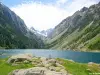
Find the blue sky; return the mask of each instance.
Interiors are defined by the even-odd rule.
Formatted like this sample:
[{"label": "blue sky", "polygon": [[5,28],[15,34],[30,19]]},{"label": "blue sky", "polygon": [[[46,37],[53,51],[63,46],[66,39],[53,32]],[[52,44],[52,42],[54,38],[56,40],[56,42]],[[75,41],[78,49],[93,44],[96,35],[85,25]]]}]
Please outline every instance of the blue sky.
[{"label": "blue sky", "polygon": [[40,2],[40,1],[45,4],[46,3],[55,3],[57,1],[55,0],[2,0],[2,2],[6,5],[10,7],[21,4],[27,2],[32,1],[36,2]]},{"label": "blue sky", "polygon": [[1,0],[3,4],[5,4],[7,6],[18,15],[23,19],[27,26],[27,27],[31,28],[29,27],[34,27],[36,29],[42,31],[40,30],[45,30],[51,28],[53,28],[61,22],[62,20],[71,15],[78,10],[79,10],[85,6],[85,7],[89,7],[91,5],[98,3],[100,0]]},{"label": "blue sky", "polygon": [[21,4],[24,0],[2,0],[3,3],[7,6],[11,7],[15,5]]}]

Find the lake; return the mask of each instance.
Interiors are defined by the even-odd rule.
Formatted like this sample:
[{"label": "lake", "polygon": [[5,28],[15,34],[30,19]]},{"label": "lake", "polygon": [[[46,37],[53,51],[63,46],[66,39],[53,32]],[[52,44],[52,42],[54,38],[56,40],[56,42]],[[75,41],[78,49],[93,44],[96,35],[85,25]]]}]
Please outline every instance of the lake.
[{"label": "lake", "polygon": [[52,50],[38,49],[40,50],[36,49],[24,49],[26,50],[20,49],[10,49],[12,50],[8,49],[10,50],[0,50],[0,59],[8,57],[13,55],[27,53],[31,54],[35,56],[43,57],[47,57],[48,59],[48,57],[57,58],[61,58],[73,60],[77,62],[84,63],[92,62],[99,63],[100,63],[100,53],[92,52],[84,52],[70,51],[67,50],[65,51],[60,50],[62,51],[56,50]]}]

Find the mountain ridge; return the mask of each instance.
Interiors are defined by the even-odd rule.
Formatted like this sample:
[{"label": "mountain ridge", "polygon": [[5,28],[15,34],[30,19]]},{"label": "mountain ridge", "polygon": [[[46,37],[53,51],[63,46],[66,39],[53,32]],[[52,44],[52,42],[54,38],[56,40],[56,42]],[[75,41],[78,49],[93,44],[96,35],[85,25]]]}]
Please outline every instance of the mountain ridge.
[{"label": "mountain ridge", "polygon": [[38,37],[28,29],[23,20],[12,11],[7,7],[3,4],[1,2],[0,5],[0,40],[1,38],[0,43],[0,48],[8,48],[6,49],[12,48],[10,49],[15,48],[22,48],[20,49],[27,48],[40,48],[44,47],[42,45],[43,43],[41,39],[40,38],[36,38]]},{"label": "mountain ridge", "polygon": [[[52,35],[52,39],[48,41],[47,42],[47,46],[45,47],[53,49],[68,50],[66,49],[74,50],[89,51],[96,50],[100,50],[100,37],[99,39],[100,35],[100,2],[97,4],[95,4],[89,7],[90,8],[84,7],[80,10],[75,12],[72,16],[70,16],[65,19],[59,24],[55,27]],[[93,40],[94,39],[96,40]]]},{"label": "mountain ridge", "polygon": [[[3,39],[1,40],[0,41],[0,48],[8,48],[6,49],[13,48],[44,48],[66,50],[74,50],[89,51],[100,50],[100,2],[97,4],[95,4],[89,7],[90,8],[84,7],[80,10],[76,11],[73,15],[66,18],[67,19],[62,20],[62,22],[57,25],[54,29],[50,29],[42,31],[38,31],[33,28],[29,29],[28,29],[23,20],[7,7],[1,3],[0,4],[0,39]],[[45,44],[45,48],[44,46]]]}]

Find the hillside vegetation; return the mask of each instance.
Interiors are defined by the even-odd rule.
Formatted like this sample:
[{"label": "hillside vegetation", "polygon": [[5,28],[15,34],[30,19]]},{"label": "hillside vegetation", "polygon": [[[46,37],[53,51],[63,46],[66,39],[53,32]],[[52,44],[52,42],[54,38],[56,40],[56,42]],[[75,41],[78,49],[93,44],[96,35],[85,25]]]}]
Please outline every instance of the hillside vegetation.
[{"label": "hillside vegetation", "polygon": [[41,39],[39,38],[33,33],[28,29],[23,20],[12,11],[7,7],[4,5],[0,3],[0,48],[6,49],[10,49],[8,48],[12,49],[21,48],[19,49],[32,48],[41,48],[43,47],[43,43]]},{"label": "hillside vegetation", "polygon": [[63,20],[59,25],[55,27],[54,31],[50,40],[47,41],[47,45],[46,48],[56,49],[63,50],[71,49],[72,50],[88,51],[91,51],[100,50],[100,3],[93,5],[88,8],[85,7],[81,9],[82,10],[76,12],[71,16]]}]

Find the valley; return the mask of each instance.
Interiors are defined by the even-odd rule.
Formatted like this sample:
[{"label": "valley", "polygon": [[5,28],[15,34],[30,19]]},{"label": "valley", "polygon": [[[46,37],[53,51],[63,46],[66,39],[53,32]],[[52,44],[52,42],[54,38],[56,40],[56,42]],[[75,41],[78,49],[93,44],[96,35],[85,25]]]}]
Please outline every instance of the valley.
[{"label": "valley", "polygon": [[[24,21],[26,15],[24,15],[24,19],[23,19],[17,15],[20,15],[14,11],[9,7],[11,6],[8,7],[5,5],[0,1],[0,75],[99,75],[100,73],[100,23],[100,1],[98,4],[92,3],[94,4],[89,7],[84,7],[81,9],[77,11],[72,15],[69,16],[64,19],[57,25],[53,28],[47,29],[44,24],[46,23],[38,25],[36,23],[37,27],[40,26],[42,27],[38,27],[42,29],[39,30],[35,29],[34,25],[32,24],[32,27],[27,27],[31,25],[27,25],[26,20]],[[47,7],[49,4],[46,5],[41,2],[37,5],[38,1],[36,3],[35,1],[30,4],[30,2],[25,1],[27,4],[23,4],[24,3],[19,1],[23,1],[25,0],[16,0],[12,0],[11,3],[16,5],[17,1],[18,1],[18,3],[18,8],[21,7],[25,6],[25,11],[23,12],[27,12],[30,11],[30,7],[31,5],[31,10],[35,12],[36,16],[35,16],[33,12],[30,12],[33,14],[26,14],[29,15],[26,19],[30,22],[34,20],[38,22],[42,23],[44,17],[45,10],[48,10],[49,15],[45,18],[56,18],[60,17],[60,19],[63,12],[64,15],[65,11],[59,6],[59,2],[60,1],[60,5],[61,4],[63,4],[62,8],[65,9],[64,5],[68,2],[61,2],[63,0],[60,0],[58,1],[57,0],[57,5],[55,5],[49,6],[50,10],[54,9],[53,10],[54,13],[56,12],[56,14],[54,15],[53,13],[51,14]],[[59,17],[55,16],[58,12]],[[93,0],[89,0],[91,4]],[[49,22],[50,21],[46,20],[44,22]],[[71,4],[75,3],[73,0]],[[36,5],[35,7],[36,9],[34,9],[34,4]],[[29,10],[26,11],[27,6]],[[7,0],[4,2],[6,5]],[[40,13],[36,13],[35,10],[37,11]],[[35,19],[31,17],[33,17],[34,15]],[[47,27],[49,24],[49,23],[48,23],[47,23]],[[19,3],[21,3],[21,5],[19,5]],[[16,7],[13,8],[17,9]],[[54,23],[50,23],[50,24],[53,24]],[[22,11],[22,10],[23,9],[19,10]],[[62,12],[60,12],[61,9]],[[8,3],[9,5],[9,0]],[[15,1],[14,3],[12,2]],[[40,30],[43,29],[45,30]]]},{"label": "valley", "polygon": [[25,24],[23,20],[7,7],[5,5],[1,4],[0,5],[0,40],[0,48],[3,49],[17,49],[15,48],[24,49],[50,49],[63,50],[67,50],[84,51],[99,51],[100,49],[100,2],[97,4],[95,4],[89,7],[90,8],[84,7],[80,10],[75,12],[72,16],[70,16],[65,19],[55,27],[56,28],[41,31],[35,30],[34,27],[28,28]]}]

